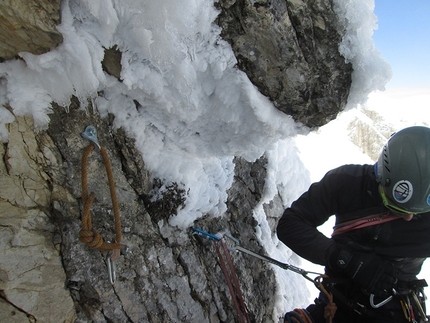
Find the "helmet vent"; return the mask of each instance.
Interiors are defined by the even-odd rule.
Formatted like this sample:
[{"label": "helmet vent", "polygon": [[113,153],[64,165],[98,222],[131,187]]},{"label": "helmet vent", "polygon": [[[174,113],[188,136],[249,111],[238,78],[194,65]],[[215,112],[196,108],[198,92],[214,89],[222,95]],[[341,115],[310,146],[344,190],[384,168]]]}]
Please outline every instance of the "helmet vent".
[{"label": "helmet vent", "polygon": [[384,160],[384,168],[390,173],[391,172],[389,166],[388,168],[388,164],[389,164],[387,160]]}]

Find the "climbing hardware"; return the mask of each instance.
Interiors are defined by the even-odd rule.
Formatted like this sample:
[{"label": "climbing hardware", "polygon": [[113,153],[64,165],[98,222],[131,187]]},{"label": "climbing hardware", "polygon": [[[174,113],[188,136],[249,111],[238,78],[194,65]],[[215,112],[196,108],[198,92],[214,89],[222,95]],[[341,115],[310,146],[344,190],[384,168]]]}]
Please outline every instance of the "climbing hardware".
[{"label": "climbing hardware", "polygon": [[[238,251],[267,262],[269,262],[283,269],[292,271],[301,275],[306,279],[314,283],[317,288],[327,296],[329,302],[325,309],[325,314],[324,314],[327,323],[331,323],[336,311],[336,306],[333,302],[333,295],[325,289],[322,283],[322,278],[326,278],[328,276],[314,272],[308,271],[292,265],[284,263],[270,257],[255,252],[241,246],[239,240],[227,233],[223,233],[221,238],[218,236],[197,228],[192,228],[192,234],[215,242],[217,249],[218,257],[220,258],[217,245],[221,243],[226,252],[231,251]],[[288,312],[284,318],[285,322],[292,323],[312,323],[311,319],[304,309],[296,309],[292,312]],[[241,297],[240,287],[231,289],[229,283],[229,279],[224,273],[233,300],[238,299],[237,294],[238,289]],[[243,316],[242,307],[246,309],[245,304],[239,306],[235,304],[236,310],[238,313],[238,317]],[[227,247],[224,241],[224,237],[233,242],[233,246]],[[308,275],[318,275],[314,280]],[[224,266],[220,260],[220,262],[221,269]],[[239,322],[248,322],[242,320],[239,318]],[[249,318],[247,311],[245,317]]]},{"label": "climbing hardware", "polygon": [[230,255],[229,250],[224,240],[216,236],[196,228],[193,230],[194,234],[200,235],[214,242],[220,265],[222,271],[231,295],[232,299],[237,315],[239,323],[247,323],[251,322],[248,311],[245,304],[238,277],[235,270],[233,262]]},{"label": "climbing hardware", "polygon": [[[79,234],[79,240],[92,248],[103,252],[107,252],[106,262],[108,267],[109,280],[113,285],[116,280],[116,271],[114,261],[118,259],[121,250],[126,253],[129,251],[126,245],[121,244],[122,234],[119,206],[115,186],[112,169],[107,150],[99,144],[95,127],[89,124],[81,136],[91,142],[84,150],[82,158],[82,197],[83,201],[82,224],[81,230]],[[115,228],[115,242],[104,241],[100,234],[92,225],[91,210],[95,197],[95,192],[88,193],[88,160],[90,155],[94,148],[100,152],[105,166],[110,192],[114,216]]]}]

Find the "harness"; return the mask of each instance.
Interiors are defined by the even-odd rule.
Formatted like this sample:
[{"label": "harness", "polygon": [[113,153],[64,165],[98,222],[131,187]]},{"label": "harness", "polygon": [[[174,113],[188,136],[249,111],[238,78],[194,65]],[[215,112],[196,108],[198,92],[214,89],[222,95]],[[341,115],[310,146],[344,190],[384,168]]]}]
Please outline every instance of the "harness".
[{"label": "harness", "polygon": [[[344,279],[329,278],[325,278],[323,283],[327,290],[332,293],[337,303],[342,303],[351,311],[355,312],[364,317],[369,318],[377,318],[381,310],[400,309],[403,313],[407,322],[416,323],[429,322],[426,312],[425,302],[426,298],[423,288],[427,286],[426,280],[416,280],[408,282],[399,282],[399,288],[393,291],[393,295],[384,300],[376,302],[375,301],[374,297],[370,296],[368,305],[358,301],[340,289],[345,286],[350,282]],[[318,301],[324,304],[328,303],[324,296],[319,296]],[[398,307],[392,302],[393,300],[397,301],[399,305]]]},{"label": "harness", "polygon": [[[365,317],[372,317],[377,316],[378,309],[384,306],[394,299],[399,302],[402,311],[407,321],[412,323],[425,322],[430,322],[426,314],[425,303],[426,297],[424,293],[424,289],[427,285],[426,280],[416,280],[408,282],[399,282],[397,286],[397,290],[393,290],[393,294],[381,301],[375,303],[375,297],[372,293],[369,298],[369,307],[345,296],[336,286],[350,283],[343,279],[339,280],[328,278],[323,282],[327,289],[341,302],[351,310]],[[369,215],[351,220],[335,225],[333,229],[332,237],[351,231],[385,223],[400,219],[401,218],[386,212]]]}]

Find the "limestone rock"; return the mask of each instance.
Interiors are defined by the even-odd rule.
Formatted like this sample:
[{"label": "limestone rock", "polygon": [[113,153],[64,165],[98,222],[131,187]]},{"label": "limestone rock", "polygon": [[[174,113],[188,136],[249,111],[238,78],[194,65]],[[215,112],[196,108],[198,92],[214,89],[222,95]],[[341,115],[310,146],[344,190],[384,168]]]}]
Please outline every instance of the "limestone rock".
[{"label": "limestone rock", "polygon": [[18,310],[12,305],[1,298],[0,299],[0,313],[2,317],[2,320],[9,323],[15,323],[32,322],[30,321],[35,319],[33,317],[29,317],[24,313]]},{"label": "limestone rock", "polygon": [[342,36],[336,29],[336,16],[333,11],[331,0],[308,1],[296,0],[263,0],[259,1],[243,0],[220,0],[219,5],[221,12],[216,22],[223,28],[222,37],[230,42],[238,61],[238,67],[244,71],[261,92],[272,100],[277,108],[302,123],[310,127],[322,126],[332,120],[345,108],[351,83],[352,66],[346,62],[337,49]]},{"label": "limestone rock", "polygon": [[12,321],[22,317],[42,322],[73,322],[75,317],[74,306],[69,292],[65,287],[66,276],[62,264],[59,252],[53,242],[56,229],[49,217],[49,211],[51,199],[48,177],[43,170],[45,159],[38,147],[31,120],[27,118],[17,117],[15,122],[9,125],[9,143],[0,146],[1,161],[0,166],[0,210],[0,238],[0,289],[4,298],[0,307],[0,318],[10,317]]},{"label": "limestone rock", "polygon": [[104,58],[102,62],[103,67],[106,72],[114,76],[118,79],[120,80],[121,66],[121,53],[116,46],[112,48],[110,48],[105,50],[105,54]]},{"label": "limestone rock", "polygon": [[[74,301],[79,322],[233,322],[236,316],[225,280],[218,264],[213,244],[194,240],[190,233],[167,225],[171,210],[151,207],[150,194],[152,179],[145,171],[145,166],[140,155],[135,153],[131,140],[128,144],[121,130],[110,131],[110,120],[103,120],[89,107],[89,114],[79,109],[79,105],[76,101],[69,109],[69,114],[60,109],[55,109],[49,129],[42,137],[50,137],[60,152],[62,171],[47,169],[53,187],[62,186],[63,193],[57,188],[58,201],[53,198],[53,219],[61,236],[61,255],[68,280],[67,285]],[[123,231],[123,243],[128,245],[133,252],[120,256],[116,263],[117,282],[113,285],[109,283],[106,261],[107,254],[92,249],[77,241],[81,224],[80,219],[82,206],[80,182],[81,159],[83,148],[89,144],[80,137],[84,127],[90,123],[98,129],[99,142],[108,150],[113,169],[120,206]],[[265,178],[264,159],[252,164],[238,159],[237,164],[238,176],[242,179],[231,188],[231,211],[220,219],[201,219],[195,224],[212,232],[228,230],[241,240],[243,245],[264,252],[256,241],[253,228],[255,224],[251,214],[262,193]],[[241,282],[246,303],[255,322],[263,322],[267,317],[271,317],[275,299],[265,291],[275,289],[275,276],[267,264],[235,254],[233,258]],[[114,234],[113,220],[105,171],[99,155],[94,150],[89,163],[89,183],[97,198],[92,207],[93,225],[107,239],[112,238]]]},{"label": "limestone rock", "polygon": [[35,54],[41,54],[55,48],[63,39],[61,34],[56,28],[60,21],[60,0],[6,0],[0,2],[0,57],[4,59],[9,59],[14,57],[20,52],[29,52]]}]

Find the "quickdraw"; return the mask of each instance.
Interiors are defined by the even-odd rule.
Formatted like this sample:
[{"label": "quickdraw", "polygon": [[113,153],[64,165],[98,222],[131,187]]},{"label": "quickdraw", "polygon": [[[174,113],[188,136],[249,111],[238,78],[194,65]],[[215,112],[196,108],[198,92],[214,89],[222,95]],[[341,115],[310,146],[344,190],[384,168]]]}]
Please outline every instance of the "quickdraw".
[{"label": "quickdraw", "polygon": [[[119,206],[116,194],[115,186],[111,164],[106,149],[99,144],[95,127],[90,125],[85,130],[82,134],[83,138],[88,140],[92,143],[85,148],[82,159],[82,197],[83,201],[82,226],[79,235],[79,240],[90,247],[100,251],[109,251],[106,259],[108,268],[109,280],[113,285],[116,280],[116,271],[114,262],[119,256],[121,251],[128,253],[129,251],[126,245],[121,244],[122,234]],[[95,198],[95,192],[88,193],[88,159],[95,146],[101,153],[106,170],[110,191],[114,216],[115,226],[115,242],[105,242],[98,231],[92,227],[91,208]]]},{"label": "quickdraw", "polygon": [[[222,237],[225,237],[229,239],[234,243],[234,247],[228,247],[227,251],[228,250],[233,251],[238,251],[242,252],[259,259],[265,261],[269,262],[283,269],[292,271],[301,275],[309,281],[313,282],[316,287],[327,296],[329,302],[326,307],[324,316],[326,317],[327,323],[331,323],[336,311],[336,306],[333,302],[333,295],[325,289],[322,283],[322,278],[325,278],[326,276],[319,273],[304,270],[298,267],[289,264],[283,263],[265,255],[259,254],[253,251],[248,249],[241,246],[239,240],[236,239],[229,234],[223,232]],[[216,244],[221,242],[226,247],[224,240],[220,237],[197,228],[192,228],[192,234],[200,236],[215,242],[215,246]],[[314,279],[308,276],[312,273],[318,276]],[[231,289],[230,291],[234,300],[235,297]],[[302,318],[305,316],[300,312],[302,314]]]},{"label": "quickdraw", "polygon": [[[424,309],[420,301],[418,296],[415,291],[410,290],[407,294],[397,294],[397,296],[400,296],[400,302],[404,315],[408,322],[414,323],[423,322],[427,322],[429,321]],[[425,298],[424,294],[420,297]]]},{"label": "quickdraw", "polygon": [[243,295],[241,291],[239,280],[235,271],[233,262],[230,256],[229,249],[226,244],[224,240],[217,236],[196,228],[193,228],[193,234],[199,235],[204,237],[212,241],[214,241],[221,269],[225,278],[228,287],[233,301],[234,306],[236,310],[237,316],[240,323],[249,323],[250,321],[249,314],[244,301]]}]

